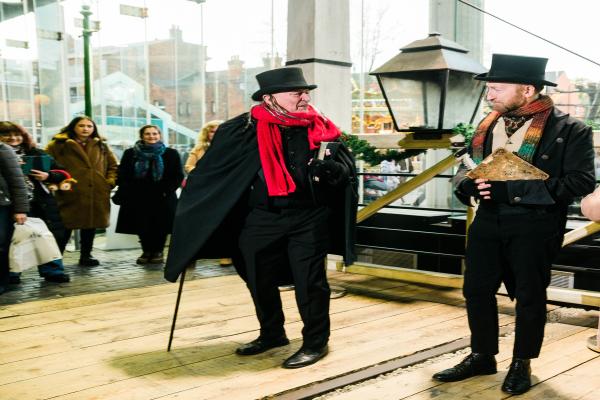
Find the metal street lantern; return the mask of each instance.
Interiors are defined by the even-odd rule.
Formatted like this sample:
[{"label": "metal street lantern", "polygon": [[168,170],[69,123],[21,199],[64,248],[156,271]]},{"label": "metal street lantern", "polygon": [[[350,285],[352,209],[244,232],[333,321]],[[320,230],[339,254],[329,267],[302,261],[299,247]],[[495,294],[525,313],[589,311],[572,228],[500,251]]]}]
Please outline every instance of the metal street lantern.
[{"label": "metal street lantern", "polygon": [[456,43],[443,38],[437,33],[432,33],[427,38],[413,42],[402,48],[400,53],[370,74],[376,76],[397,131],[404,132],[414,132],[415,139],[440,137],[442,133],[450,132],[458,123],[470,123],[474,119],[486,83],[472,79],[474,75],[487,71],[480,63],[467,56],[468,50]]}]

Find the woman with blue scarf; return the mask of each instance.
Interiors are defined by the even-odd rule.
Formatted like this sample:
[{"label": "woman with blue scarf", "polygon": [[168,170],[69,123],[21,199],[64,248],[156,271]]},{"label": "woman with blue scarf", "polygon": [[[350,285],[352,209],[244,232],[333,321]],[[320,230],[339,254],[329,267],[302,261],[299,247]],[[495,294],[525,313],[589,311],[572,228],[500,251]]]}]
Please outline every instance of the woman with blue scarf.
[{"label": "woman with blue scarf", "polygon": [[163,251],[167,236],[171,233],[174,215],[177,202],[176,191],[180,186],[183,179],[181,160],[176,150],[166,147],[161,138],[162,134],[160,128],[154,125],[145,125],[139,131],[140,138],[132,148],[126,150],[123,155],[119,166],[117,184],[119,188],[117,192],[113,197],[113,202],[121,206],[118,217],[116,233],[135,234],[139,236],[143,253],[137,260],[138,264],[154,264],[163,262]]}]

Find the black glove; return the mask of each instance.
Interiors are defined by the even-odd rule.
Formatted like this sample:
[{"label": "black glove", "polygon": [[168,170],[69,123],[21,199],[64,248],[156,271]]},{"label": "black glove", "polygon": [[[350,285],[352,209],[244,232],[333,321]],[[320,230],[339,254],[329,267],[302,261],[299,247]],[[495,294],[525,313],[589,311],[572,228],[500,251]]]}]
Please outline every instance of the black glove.
[{"label": "black glove", "polygon": [[486,183],[490,183],[491,187],[487,189],[490,193],[490,197],[489,201],[493,201],[497,203],[509,203],[507,185],[506,181],[490,181]]},{"label": "black glove", "polygon": [[459,191],[465,194],[466,195],[474,197],[478,199],[482,198],[481,197],[477,188],[478,184],[476,184],[474,180],[469,178],[465,178],[459,185]]},{"label": "black glove", "polygon": [[326,160],[313,159],[309,165],[311,175],[316,182],[322,182],[324,181],[330,185],[337,186],[344,182],[347,179],[348,173],[344,165],[335,161],[330,159]]}]

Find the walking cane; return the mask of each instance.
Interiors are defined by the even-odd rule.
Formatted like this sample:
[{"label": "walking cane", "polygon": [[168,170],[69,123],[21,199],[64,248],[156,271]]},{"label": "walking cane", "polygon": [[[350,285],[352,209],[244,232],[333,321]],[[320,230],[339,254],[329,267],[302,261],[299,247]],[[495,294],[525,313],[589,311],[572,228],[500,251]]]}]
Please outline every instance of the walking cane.
[{"label": "walking cane", "polygon": [[176,322],[182,291],[185,278],[186,270],[187,272],[187,266],[182,272],[180,278],[180,283],[176,302],[170,334],[167,351],[169,352],[171,350],[171,346],[173,338]]}]

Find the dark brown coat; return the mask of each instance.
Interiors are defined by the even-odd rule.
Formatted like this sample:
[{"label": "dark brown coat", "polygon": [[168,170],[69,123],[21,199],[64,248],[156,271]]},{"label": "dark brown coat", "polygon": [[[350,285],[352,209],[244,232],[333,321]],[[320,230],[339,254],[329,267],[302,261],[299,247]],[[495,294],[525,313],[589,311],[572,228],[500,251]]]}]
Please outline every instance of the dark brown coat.
[{"label": "dark brown coat", "polygon": [[110,206],[110,191],[116,184],[118,163],[116,158],[108,146],[101,138],[91,138],[85,148],[74,140],[69,138],[66,133],[61,133],[54,136],[45,150],[77,180],[77,184],[73,185],[73,191],[61,191],[57,193],[57,198],[63,223],[67,229],[80,229],[103,228],[109,226]]}]

